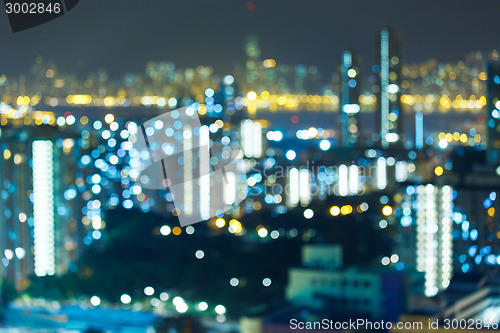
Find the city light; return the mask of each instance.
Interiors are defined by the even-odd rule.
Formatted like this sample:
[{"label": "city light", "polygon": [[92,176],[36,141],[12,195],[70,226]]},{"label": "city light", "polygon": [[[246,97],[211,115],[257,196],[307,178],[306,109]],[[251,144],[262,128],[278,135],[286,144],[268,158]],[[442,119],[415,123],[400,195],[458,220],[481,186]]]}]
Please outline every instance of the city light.
[{"label": "city light", "polygon": [[349,187],[348,178],[349,178],[348,173],[348,167],[345,165],[340,165],[338,170],[339,174],[338,188],[339,194],[339,195],[344,196],[348,195],[349,191]]},{"label": "city light", "polygon": [[276,66],[276,61],[273,59],[265,59],[263,63],[264,67],[268,68],[272,68]]},{"label": "city light", "polygon": [[279,142],[280,141],[283,139],[283,133],[280,131],[269,131],[268,133],[267,131],[266,137],[268,140],[273,141]]},{"label": "city light", "polygon": [[268,232],[266,228],[262,226],[258,226],[257,229],[258,236],[261,238],[263,238],[267,237],[268,233]]},{"label": "city light", "polygon": [[91,296],[90,302],[92,306],[96,307],[100,305],[101,303],[101,299],[97,296],[93,296],[92,298]]},{"label": "city light", "polygon": [[121,294],[120,301],[124,304],[130,304],[132,300],[130,296],[127,294],[123,294],[122,296]]},{"label": "city light", "polygon": [[236,200],[236,177],[235,173],[231,172],[226,172],[225,175],[225,179],[226,181],[223,188],[224,196],[224,203],[229,205],[233,204]]},{"label": "city light", "polygon": [[209,147],[210,141],[210,135],[208,126],[205,125],[200,127],[199,134],[199,147],[201,147],[199,154],[199,170],[199,194],[200,200],[199,204],[200,210],[200,217],[207,220],[210,216],[210,167],[209,163],[204,163],[205,161],[209,161],[209,149],[202,149],[205,147]]},{"label": "city light", "polygon": [[288,150],[286,153],[286,158],[291,161],[292,159],[293,161],[296,157],[296,155],[295,151],[291,150]]},{"label": "city light", "polygon": [[250,101],[254,101],[257,97],[257,96],[256,92],[252,91],[250,91],[249,93],[248,91],[247,97]]},{"label": "city light", "polygon": [[144,288],[144,294],[147,296],[152,296],[155,292],[154,288],[150,286]]},{"label": "city light", "polygon": [[299,187],[299,173],[298,169],[294,168],[291,168],[288,176],[289,194],[287,198],[288,202],[288,205],[292,207],[296,206],[299,202],[299,192],[300,194]]},{"label": "city light", "polygon": [[237,234],[241,232],[243,230],[241,222],[235,219],[232,219],[229,223],[228,231],[231,233],[233,233]]},{"label": "city light", "polygon": [[301,168],[299,172],[299,198],[301,205],[305,206],[309,204],[311,201],[311,175],[309,170],[305,168]]},{"label": "city light", "polygon": [[253,157],[257,158],[262,156],[262,126],[259,122],[248,119],[241,122],[241,138],[243,150],[246,157]]},{"label": "city light", "polygon": [[39,140],[33,142],[32,148],[33,158],[33,197],[34,233],[34,268],[36,276],[55,275],[55,250],[54,207],[54,177],[53,154],[53,144],[51,141]]},{"label": "city light", "polygon": [[205,255],[204,251],[200,250],[197,250],[195,254],[195,257],[200,260],[204,258],[205,256]]},{"label": "city light", "polygon": [[306,219],[311,219],[314,215],[314,211],[310,209],[306,209],[303,214]]},{"label": "city light", "polygon": [[352,213],[353,211],[353,210],[352,206],[348,205],[347,205],[340,207],[340,211],[342,215],[348,215]]},{"label": "city light", "polygon": [[236,287],[239,285],[239,279],[235,278],[231,278],[230,283],[231,286]]},{"label": "city light", "polygon": [[329,141],[327,140],[321,140],[320,143],[320,149],[324,151],[326,151],[330,149],[331,145]]},{"label": "city light", "polygon": [[359,189],[359,171],[357,166],[352,164],[349,168],[349,191],[351,195],[354,195],[358,193]]},{"label": "city light", "polygon": [[340,213],[341,212],[339,207],[337,206],[332,206],[330,209],[330,214],[333,216],[338,216]]},{"label": "city light", "polygon": [[343,111],[348,114],[354,114],[359,112],[360,110],[360,106],[357,104],[347,104],[343,106]]},{"label": "city light", "polygon": [[199,302],[197,306],[200,311],[206,311],[208,308],[208,304],[205,302]]},{"label": "city light", "polygon": [[[40,53],[55,56],[54,60],[32,54],[22,55],[33,60],[31,67],[10,64],[16,53],[5,53],[5,74],[0,72],[0,163],[1,229],[0,247],[6,327],[23,326],[57,326],[63,330],[79,327],[128,331],[148,328],[251,332],[291,330],[291,325],[280,320],[292,305],[297,322],[308,324],[318,314],[333,313],[352,320],[362,317],[391,323],[408,312],[407,300],[419,299],[426,309],[420,321],[436,318],[486,319],[500,324],[500,307],[494,305],[495,271],[500,265],[500,199],[500,54],[492,48],[495,5],[485,4],[440,17],[440,34],[432,17],[418,17],[427,10],[402,4],[395,21],[421,21],[420,39],[387,25],[373,31],[373,22],[351,20],[367,9],[380,27],[382,6],[343,11],[340,26],[359,25],[360,39],[352,41],[359,51],[342,44],[324,48],[324,57],[307,57],[308,45],[296,40],[293,57],[286,56],[274,30],[235,40],[229,50],[224,30],[209,28],[188,38],[167,39],[154,29],[145,34],[161,48],[175,50],[167,60],[155,60],[159,55],[134,57],[143,49],[123,46],[104,67],[97,63],[89,40],[98,46],[99,38],[67,38],[73,29],[63,24],[53,37],[66,43],[38,43]],[[224,11],[210,3],[204,9],[210,21],[225,24],[232,37],[241,35],[243,25],[233,22],[280,22],[287,28],[297,20],[269,20],[278,8],[247,0]],[[309,3],[287,8],[294,18],[315,11],[318,22],[334,8],[330,5]],[[443,43],[463,36],[459,23],[472,14],[492,26],[468,25],[474,43]],[[309,46],[327,44],[330,26],[308,25]],[[415,40],[431,45],[443,44],[457,60],[447,61],[443,52],[410,52]],[[132,37],[130,45],[141,46],[133,37],[145,35],[141,24],[121,25],[111,35]],[[27,50],[28,34],[5,39],[5,50]],[[69,50],[86,60],[85,66],[68,67],[61,59],[78,61]],[[149,12],[152,20],[165,11],[164,5],[154,4]],[[193,19],[186,23],[199,28],[204,20]],[[248,316],[248,309],[262,309],[257,316]],[[296,24],[296,36],[305,36],[303,29]],[[222,55],[217,63],[209,52]],[[16,319],[16,312],[23,313],[25,321]],[[288,60],[306,59],[297,64]]]},{"label": "city light", "polygon": [[222,228],[224,227],[226,222],[225,221],[225,220],[221,218],[217,218],[219,219],[216,219],[215,224],[217,228]]},{"label": "city light", "polygon": [[215,312],[220,315],[224,315],[226,312],[226,308],[222,305],[217,305],[215,308]]},{"label": "city light", "polygon": [[384,216],[388,216],[392,215],[393,211],[393,208],[389,206],[384,206],[382,210],[382,212]]},{"label": "city light", "polygon": [[377,164],[376,175],[377,187],[382,190],[386,188],[387,186],[387,179],[386,168],[387,162],[386,164],[386,159],[382,157],[381,157],[377,159]]},{"label": "city light", "polygon": [[161,301],[166,302],[169,298],[169,294],[165,292],[160,293],[160,297],[159,295]]},{"label": "city light", "polygon": [[160,230],[161,235],[166,236],[170,234],[171,232],[171,228],[167,225],[165,225],[161,227]]}]

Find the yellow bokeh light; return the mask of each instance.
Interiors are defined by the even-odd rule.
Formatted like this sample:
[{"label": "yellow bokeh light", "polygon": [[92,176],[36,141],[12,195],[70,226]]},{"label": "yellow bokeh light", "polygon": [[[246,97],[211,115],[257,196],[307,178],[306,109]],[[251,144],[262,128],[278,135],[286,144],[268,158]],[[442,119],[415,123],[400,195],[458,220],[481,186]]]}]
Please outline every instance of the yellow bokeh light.
[{"label": "yellow bokeh light", "polygon": [[205,115],[207,111],[206,110],[206,106],[203,104],[201,104],[198,110],[198,113],[201,115]]},{"label": "yellow bokeh light", "polygon": [[260,225],[258,226],[257,226],[256,230],[259,237],[264,238],[268,235],[268,231],[267,230],[264,226]]},{"label": "yellow bokeh light", "polygon": [[229,223],[229,227],[228,229],[230,233],[236,233],[236,234],[241,232],[242,230],[242,225],[238,220],[234,219],[232,219]]},{"label": "yellow bokeh light", "polygon": [[490,207],[487,212],[489,216],[494,216],[495,214],[495,209],[494,207]]},{"label": "yellow bokeh light", "polygon": [[224,219],[222,218],[218,218],[215,222],[216,227],[221,228],[223,228],[224,227],[226,223]]},{"label": "yellow bokeh light", "polygon": [[440,176],[442,175],[444,171],[442,167],[441,166],[437,166],[434,171],[434,172],[436,176]]},{"label": "yellow bokeh light", "polygon": [[382,212],[384,216],[388,216],[392,215],[393,211],[393,208],[390,206],[387,205],[383,207]]},{"label": "yellow bokeh light", "polygon": [[248,91],[247,97],[249,100],[254,101],[257,97],[257,93],[254,91],[250,91],[249,93]]},{"label": "yellow bokeh light", "polygon": [[104,119],[106,123],[110,124],[111,123],[115,120],[113,119],[115,119],[113,114],[107,114]]},{"label": "yellow bokeh light", "polygon": [[177,226],[173,228],[172,233],[177,236],[181,234],[182,233],[182,229],[179,227]]},{"label": "yellow bokeh light", "polygon": [[351,214],[353,210],[351,206],[349,205],[345,205],[347,206],[343,206],[340,210],[340,211],[342,215],[346,215]]},{"label": "yellow bokeh light", "polygon": [[338,216],[340,213],[340,208],[337,206],[332,206],[330,209],[330,214],[333,216]]},{"label": "yellow bokeh light", "polygon": [[276,61],[273,59],[267,59],[263,61],[263,64],[265,68],[272,68],[276,66]]},{"label": "yellow bokeh light", "polygon": [[89,95],[68,95],[66,98],[66,100],[68,104],[74,104],[83,105],[90,104],[92,101],[92,97]]}]

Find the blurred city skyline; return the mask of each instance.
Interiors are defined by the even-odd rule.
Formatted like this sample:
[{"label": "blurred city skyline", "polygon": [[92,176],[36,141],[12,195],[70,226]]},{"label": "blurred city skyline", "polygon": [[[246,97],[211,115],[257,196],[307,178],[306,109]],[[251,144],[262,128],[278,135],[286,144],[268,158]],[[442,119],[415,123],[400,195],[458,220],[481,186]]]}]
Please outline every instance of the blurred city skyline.
[{"label": "blurred city skyline", "polygon": [[[88,332],[204,333],[208,332],[283,333],[293,329],[292,321],[314,323],[321,317],[337,323],[359,318],[397,323],[432,323],[449,319],[458,324],[474,322],[477,329],[500,326],[500,72],[499,41],[492,28],[500,8],[499,2],[443,1],[396,2],[390,1],[271,1],[207,0],[177,1],[85,0],[67,14],[33,29],[12,34],[7,20],[0,20],[0,286],[0,323],[6,327],[55,329]],[[422,332],[411,324],[403,330],[387,328],[384,332]],[[223,167],[230,160],[238,160],[238,169]],[[147,171],[161,164],[164,168],[160,174]]]}]

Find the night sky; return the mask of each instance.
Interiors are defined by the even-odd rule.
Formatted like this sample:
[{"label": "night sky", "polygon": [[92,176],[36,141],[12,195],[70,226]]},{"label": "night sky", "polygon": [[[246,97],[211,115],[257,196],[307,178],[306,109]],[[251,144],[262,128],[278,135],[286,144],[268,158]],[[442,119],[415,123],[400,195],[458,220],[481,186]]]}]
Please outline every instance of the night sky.
[{"label": "night sky", "polygon": [[171,60],[181,67],[203,65],[212,65],[220,75],[230,72],[236,62],[244,61],[244,45],[247,34],[255,34],[259,39],[263,58],[275,58],[280,63],[316,65],[324,72],[332,72],[343,48],[352,47],[360,51],[366,64],[374,61],[374,49],[377,31],[385,23],[398,28],[404,37],[404,60],[408,62],[423,61],[433,58],[443,61],[461,61],[470,50],[489,50],[500,47],[498,20],[500,1],[494,0],[473,1],[439,0],[399,1],[391,0],[255,0],[255,10],[247,10],[247,1],[228,0],[81,0],[79,5],[66,15],[48,23],[24,32],[12,34],[5,12],[0,13],[0,72],[10,74],[26,72],[38,54],[55,61],[62,71],[84,73],[104,67],[115,76],[125,72],[142,72],[148,60]]}]

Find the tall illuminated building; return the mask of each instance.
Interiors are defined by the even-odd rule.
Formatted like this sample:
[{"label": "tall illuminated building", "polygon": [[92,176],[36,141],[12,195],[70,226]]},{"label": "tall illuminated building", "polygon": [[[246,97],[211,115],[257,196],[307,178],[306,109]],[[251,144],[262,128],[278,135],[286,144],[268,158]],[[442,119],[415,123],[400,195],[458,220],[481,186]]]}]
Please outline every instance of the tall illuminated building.
[{"label": "tall illuminated building", "polygon": [[224,122],[227,122],[232,120],[236,122],[241,121],[243,116],[242,107],[238,105],[236,105],[235,100],[238,95],[239,89],[235,82],[235,78],[231,75],[226,75],[223,79],[218,94],[219,102],[223,105],[225,105],[225,108],[223,108],[222,117],[221,117]]},{"label": "tall illuminated building", "polygon": [[377,55],[377,64],[373,68],[377,75],[379,92],[378,97],[378,110],[377,125],[382,147],[387,148],[390,144],[404,140],[404,130],[402,112],[400,101],[401,75],[400,71],[401,67],[401,57],[399,41],[396,33],[391,28],[383,27],[380,32],[378,40]]},{"label": "tall illuminated building", "polygon": [[55,274],[56,259],[55,254],[54,193],[54,179],[53,142],[49,140],[36,140],[32,144],[33,190],[33,206],[34,228],[33,232],[34,236],[34,273],[39,276],[51,275]]},{"label": "tall illuminated building", "polygon": [[448,287],[453,274],[453,223],[452,219],[454,204],[454,190],[449,186],[437,186],[430,185],[408,186],[402,205],[401,232],[398,238],[399,257],[404,264],[411,269],[422,273],[424,277],[424,292],[426,296],[433,296]]},{"label": "tall illuminated building", "polygon": [[[0,207],[2,214],[0,218],[0,250],[4,255],[0,269],[2,276],[12,281],[20,291],[28,285],[28,278],[33,275],[40,276],[63,274],[73,267],[77,260],[85,233],[83,225],[76,222],[82,218],[84,200],[78,194],[76,185],[83,175],[77,166],[78,156],[82,153],[72,134],[46,124],[39,118],[35,120],[28,116],[18,119],[8,119],[2,116],[1,140],[2,138],[0,165],[0,189],[2,196]],[[50,115],[45,115],[44,121],[52,121]]]},{"label": "tall illuminated building", "polygon": [[251,86],[260,79],[260,69],[261,65],[260,56],[260,50],[257,38],[254,36],[249,36],[245,45],[245,50],[247,58],[246,63],[246,82]]},{"label": "tall illuminated building", "polygon": [[357,143],[359,136],[359,126],[357,116],[360,110],[359,99],[360,94],[359,77],[359,67],[357,67],[357,60],[352,51],[343,51],[341,62],[341,66],[340,70],[341,74],[341,103],[340,122],[341,144],[344,147],[352,147]]},{"label": "tall illuminated building", "polygon": [[241,122],[240,133],[241,143],[245,157],[250,158],[260,158],[262,155],[262,150],[263,145],[262,138],[262,126],[260,122],[251,120],[252,119],[246,119]]},{"label": "tall illuminated building", "polygon": [[423,149],[424,143],[424,117],[422,112],[417,112],[415,115],[415,148],[419,150]]},{"label": "tall illuminated building", "polygon": [[500,151],[500,62],[491,62],[487,64],[487,99],[486,110],[488,122],[488,142],[487,149],[488,161],[491,165],[498,166],[500,159],[499,153]]}]

